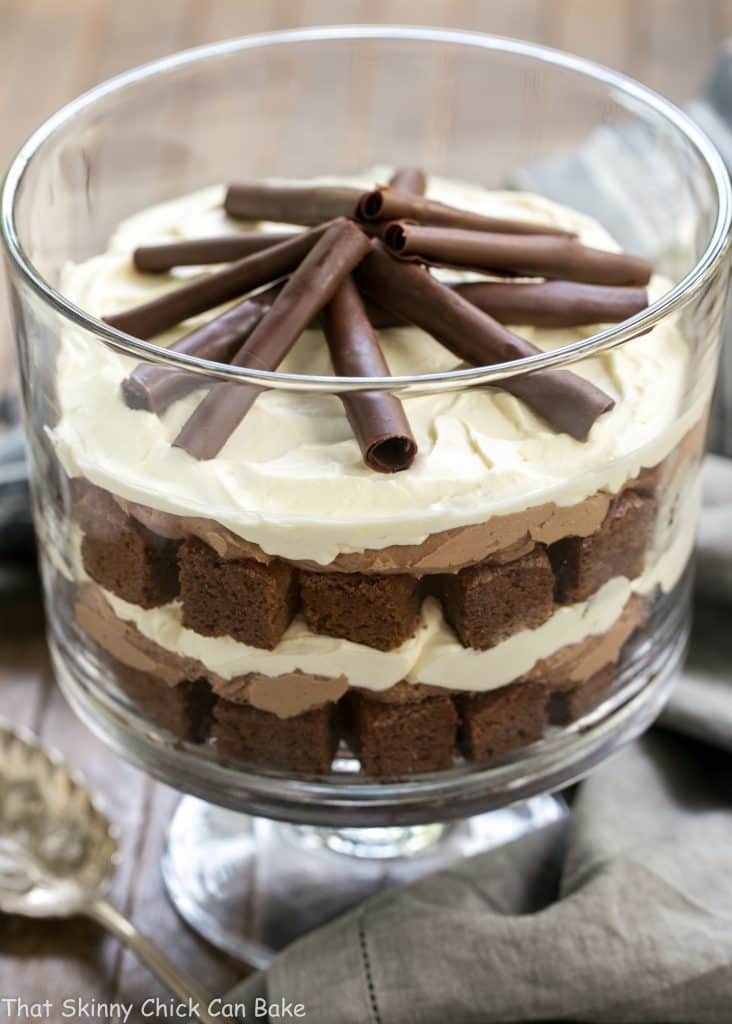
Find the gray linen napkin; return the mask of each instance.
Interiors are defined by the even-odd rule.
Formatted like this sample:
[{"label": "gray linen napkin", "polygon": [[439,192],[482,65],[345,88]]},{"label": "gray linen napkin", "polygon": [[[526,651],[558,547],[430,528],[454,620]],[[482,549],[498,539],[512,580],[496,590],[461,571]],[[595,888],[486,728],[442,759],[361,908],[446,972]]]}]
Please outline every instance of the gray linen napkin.
[{"label": "gray linen napkin", "polygon": [[265,972],[250,979],[228,998],[252,1003],[255,997],[304,1003],[305,1019],[324,1024],[444,1024],[486,1024],[513,1021],[672,1022],[726,1024],[732,1019],[732,761],[712,748],[655,731],[608,762],[580,787],[569,827],[552,826],[397,892],[379,895],[355,911],[290,946]]}]

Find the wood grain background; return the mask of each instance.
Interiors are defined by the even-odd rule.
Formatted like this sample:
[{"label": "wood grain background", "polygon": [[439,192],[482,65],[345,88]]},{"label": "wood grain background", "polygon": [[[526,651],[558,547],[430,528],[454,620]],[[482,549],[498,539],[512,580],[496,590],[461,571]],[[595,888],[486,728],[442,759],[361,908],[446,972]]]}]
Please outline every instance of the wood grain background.
[{"label": "wood grain background", "polygon": [[[404,23],[458,27],[520,37],[575,52],[628,72],[681,104],[692,97],[702,85],[726,37],[732,35],[732,0],[497,0],[0,0],[0,167],[4,167],[22,140],[46,115],[84,89],[128,67],[189,46],[241,34],[306,25],[344,23]],[[51,679],[42,635],[42,614],[36,597],[0,609],[0,714],[37,730],[46,742],[59,748],[103,795],[122,832],[123,863],[113,891],[115,901],[212,991],[221,992],[247,969],[217,954],[179,922],[163,895],[158,868],[165,828],[177,795],[150,781],[105,751],[70,714]],[[49,1020],[59,1022],[63,998],[139,1001],[165,992],[117,943],[85,923],[31,923],[0,916],[0,994],[31,1000],[53,999],[56,1009]],[[0,393],[13,377],[13,365],[6,312],[0,308]]]}]

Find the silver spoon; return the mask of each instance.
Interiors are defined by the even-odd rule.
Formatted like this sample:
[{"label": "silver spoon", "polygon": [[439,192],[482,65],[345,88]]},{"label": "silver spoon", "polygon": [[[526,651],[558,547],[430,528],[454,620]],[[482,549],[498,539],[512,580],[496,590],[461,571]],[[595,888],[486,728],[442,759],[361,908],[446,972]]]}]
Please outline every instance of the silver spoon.
[{"label": "silver spoon", "polygon": [[140,933],[103,895],[111,881],[118,858],[117,833],[83,785],[55,754],[44,752],[30,734],[0,722],[0,912],[38,918],[83,915],[97,922],[130,947],[183,1004],[191,1001],[202,1024],[213,1024],[216,1019],[207,1011],[212,998],[193,981],[184,975],[152,941]]}]

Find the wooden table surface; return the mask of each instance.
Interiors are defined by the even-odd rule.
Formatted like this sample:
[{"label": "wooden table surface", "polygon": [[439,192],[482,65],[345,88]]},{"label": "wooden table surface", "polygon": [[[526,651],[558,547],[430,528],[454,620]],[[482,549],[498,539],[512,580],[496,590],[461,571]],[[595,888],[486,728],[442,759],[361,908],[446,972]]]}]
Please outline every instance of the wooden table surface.
[{"label": "wooden table surface", "polygon": [[[406,23],[451,26],[517,36],[576,52],[626,71],[680,103],[690,99],[702,85],[726,36],[732,35],[732,0],[617,0],[603,4],[585,0],[156,0],[0,0],[0,168],[30,131],[60,104],[102,79],[141,62],[200,43],[253,32],[304,25],[336,23]],[[248,970],[205,945],[177,919],[163,892],[158,865],[166,825],[177,798],[173,791],[154,783],[106,751],[71,714],[53,682],[44,645],[42,613],[36,597],[0,607],[0,715],[28,726],[67,757],[103,796],[121,831],[123,860],[113,891],[114,901],[209,989],[219,993]],[[137,1002],[166,993],[118,943],[86,923],[32,923],[0,916],[0,995],[32,1000],[53,999],[56,1009],[47,1020],[60,1021],[64,997]],[[14,374],[5,309],[0,340],[0,392]],[[0,1019],[12,1019],[0,1005]]]}]

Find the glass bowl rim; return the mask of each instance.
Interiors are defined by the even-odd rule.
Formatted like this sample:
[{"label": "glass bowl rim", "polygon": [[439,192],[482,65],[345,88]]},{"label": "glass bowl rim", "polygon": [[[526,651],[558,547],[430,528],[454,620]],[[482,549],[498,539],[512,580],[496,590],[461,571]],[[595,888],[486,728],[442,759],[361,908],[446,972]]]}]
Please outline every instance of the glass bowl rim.
[{"label": "glass bowl rim", "polygon": [[[726,254],[732,222],[732,187],[724,162],[712,142],[680,109],[657,93],[624,74],[566,52],[515,39],[470,31],[414,26],[368,25],[336,25],[254,34],[191,48],[141,65],[102,82],[59,109],[37,128],[20,148],[7,171],[0,198],[0,235],[12,266],[33,291],[67,321],[89,333],[106,346],[146,362],[158,363],[217,379],[256,384],[272,389],[341,394],[354,391],[381,390],[419,394],[490,385],[507,377],[570,364],[619,345],[647,331],[691,301],[713,276]],[[363,378],[292,374],[230,366],[171,351],[115,329],[84,312],[46,281],[25,253],[16,228],[16,206],[25,173],[46,142],[80,114],[108,96],[179,69],[214,58],[279,45],[362,39],[438,43],[467,46],[519,56],[574,72],[617,91],[659,116],[687,140],[712,177],[717,203],[715,223],[704,252],[682,280],[638,315],[583,339],[549,351],[492,366],[452,370],[439,373]]]}]

